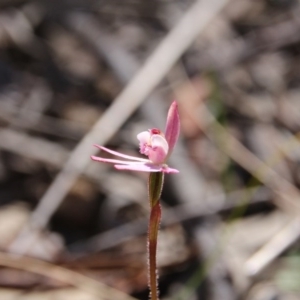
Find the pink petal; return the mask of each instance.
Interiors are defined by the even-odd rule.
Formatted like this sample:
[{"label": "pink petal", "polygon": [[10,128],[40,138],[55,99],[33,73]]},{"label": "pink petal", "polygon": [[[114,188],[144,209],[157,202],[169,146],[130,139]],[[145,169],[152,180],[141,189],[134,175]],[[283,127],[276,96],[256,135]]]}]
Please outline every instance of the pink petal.
[{"label": "pink petal", "polygon": [[158,147],[162,148],[163,152],[168,153],[169,148],[168,144],[166,140],[163,136],[159,135],[152,135],[151,140],[151,144],[152,148],[154,148]]},{"label": "pink petal", "polygon": [[100,149],[113,155],[127,159],[128,159],[136,161],[145,162],[149,162],[149,160],[133,156],[123,154],[119,152],[115,151],[112,150],[102,146],[98,145],[95,144],[94,146]]},{"label": "pink petal", "polygon": [[176,102],[174,101],[171,105],[169,110],[168,113],[165,132],[165,137],[168,143],[169,147],[169,151],[168,156],[170,155],[176,143],[179,136],[180,130],[180,120],[178,110],[178,106]]},{"label": "pink petal", "polygon": [[162,164],[165,160],[168,153],[168,148],[169,150],[168,144],[165,138],[160,135],[156,135],[156,134],[151,136],[151,148],[149,148],[149,159],[155,164]]},{"label": "pink petal", "polygon": [[156,166],[149,164],[132,164],[130,165],[115,165],[114,167],[119,170],[128,170],[132,171],[149,172],[158,172],[162,171],[162,167],[160,166]]}]

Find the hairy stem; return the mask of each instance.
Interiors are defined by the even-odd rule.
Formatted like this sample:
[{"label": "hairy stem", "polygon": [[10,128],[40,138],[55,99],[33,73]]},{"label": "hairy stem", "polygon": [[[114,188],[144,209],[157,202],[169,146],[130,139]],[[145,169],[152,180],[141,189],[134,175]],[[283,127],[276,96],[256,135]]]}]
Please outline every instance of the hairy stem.
[{"label": "hairy stem", "polygon": [[148,243],[149,277],[150,299],[153,300],[158,300],[158,274],[157,270],[156,261],[157,245],[158,233],[161,217],[161,208],[159,200],[163,186],[164,177],[164,173],[150,173],[149,178],[149,182],[148,186],[149,190],[150,214],[148,230]]},{"label": "hairy stem", "polygon": [[149,279],[150,295],[150,299],[153,300],[158,300],[158,275],[156,263],[157,241],[158,233],[161,217],[161,209],[160,204],[158,201],[156,204],[151,210],[150,218],[149,223],[148,249],[149,261]]}]

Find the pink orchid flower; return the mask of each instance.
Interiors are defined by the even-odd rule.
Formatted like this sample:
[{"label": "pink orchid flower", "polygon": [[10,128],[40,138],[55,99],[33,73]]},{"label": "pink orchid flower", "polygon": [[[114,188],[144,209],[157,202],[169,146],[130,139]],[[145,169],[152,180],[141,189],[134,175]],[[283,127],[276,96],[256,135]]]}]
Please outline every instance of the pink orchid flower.
[{"label": "pink orchid flower", "polygon": [[126,170],[148,172],[180,173],[177,169],[170,168],[166,163],[177,141],[180,130],[180,122],[177,103],[174,101],[170,107],[167,118],[165,134],[156,128],[141,132],[137,136],[138,141],[139,139],[140,153],[145,155],[149,158],[147,159],[131,156],[120,153],[99,145],[94,145],[98,148],[115,156],[122,158],[126,160],[110,159],[94,156],[91,157],[93,160],[106,163],[112,163],[117,170]]}]

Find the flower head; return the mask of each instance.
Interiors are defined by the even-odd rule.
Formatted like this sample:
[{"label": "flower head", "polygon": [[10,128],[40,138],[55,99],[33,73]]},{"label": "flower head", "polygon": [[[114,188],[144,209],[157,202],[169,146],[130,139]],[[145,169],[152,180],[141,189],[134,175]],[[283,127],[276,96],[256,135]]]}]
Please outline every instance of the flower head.
[{"label": "flower head", "polygon": [[147,159],[127,155],[114,151],[102,146],[96,145],[95,146],[102,150],[119,157],[126,159],[127,160],[111,159],[94,156],[90,157],[94,160],[107,163],[112,163],[117,170],[126,170],[150,172],[178,173],[178,170],[168,167],[166,162],[172,151],[177,141],[180,130],[180,122],[177,103],[174,101],[171,105],[168,113],[165,134],[156,128],[151,129],[142,132],[137,135],[137,139],[139,140],[140,153],[145,155],[149,158]]}]

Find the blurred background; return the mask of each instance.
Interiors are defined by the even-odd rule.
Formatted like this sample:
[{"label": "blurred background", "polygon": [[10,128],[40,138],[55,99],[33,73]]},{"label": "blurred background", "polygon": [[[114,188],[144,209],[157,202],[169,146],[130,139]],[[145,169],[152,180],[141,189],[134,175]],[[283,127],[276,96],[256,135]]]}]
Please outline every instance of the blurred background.
[{"label": "blurred background", "polygon": [[50,1],[18,0],[0,0],[0,299],[42,299],[77,300],[110,299],[119,300],[148,299],[146,244],[147,221],[149,214],[147,199],[147,174],[117,171],[111,166],[90,161],[90,155],[98,153],[93,144],[100,144],[131,155],[138,155],[137,133],[152,127],[164,128],[168,107],[174,98],[178,101],[181,123],[181,137],[169,162],[170,166],[180,170],[179,174],[167,175],[162,196],[163,215],[158,248],[161,299],[244,300],[293,300],[300,299],[300,76],[300,2],[296,0],[71,0]]}]

